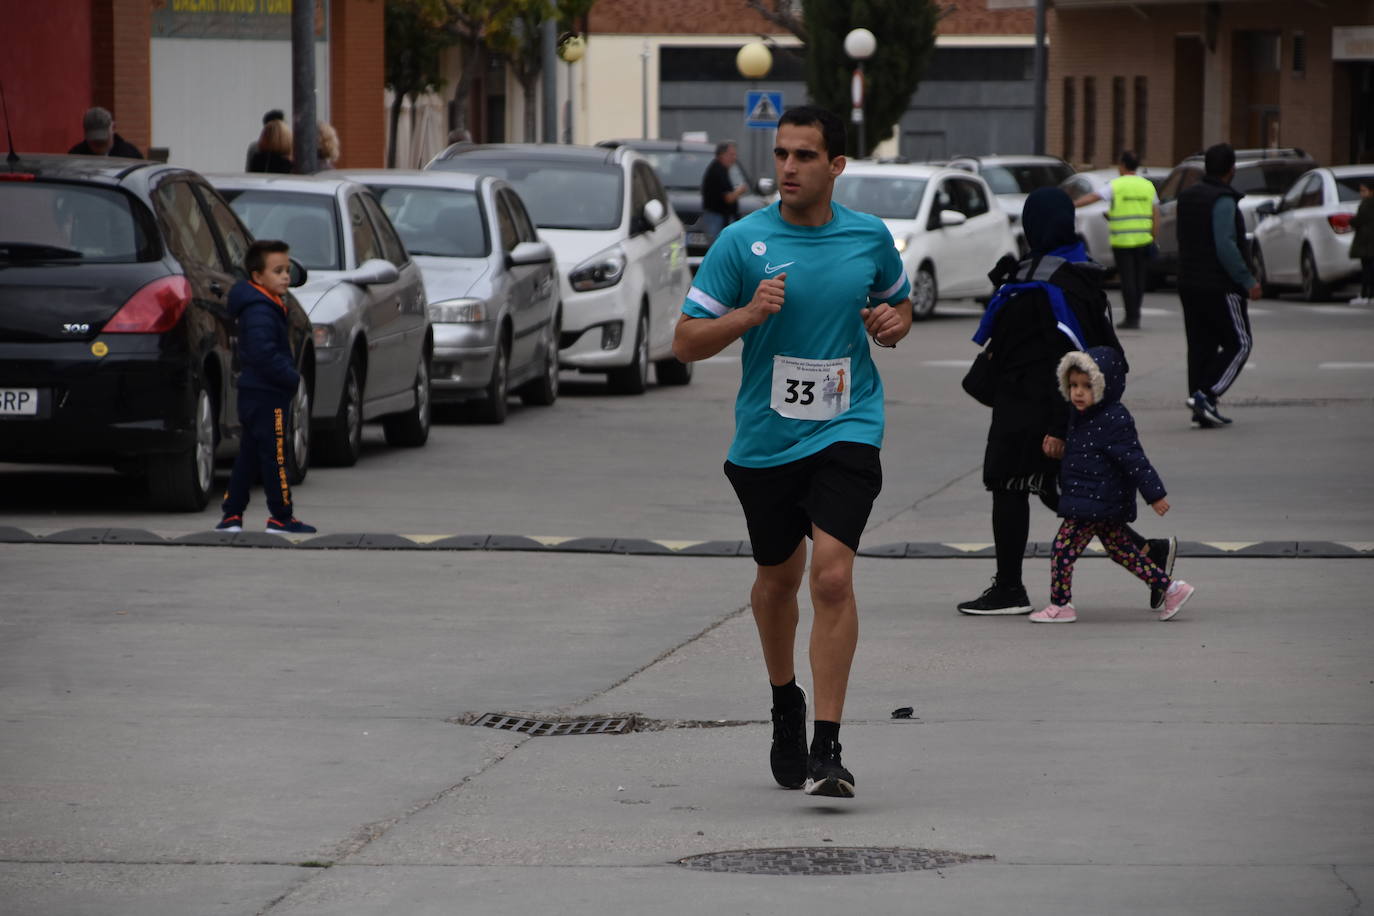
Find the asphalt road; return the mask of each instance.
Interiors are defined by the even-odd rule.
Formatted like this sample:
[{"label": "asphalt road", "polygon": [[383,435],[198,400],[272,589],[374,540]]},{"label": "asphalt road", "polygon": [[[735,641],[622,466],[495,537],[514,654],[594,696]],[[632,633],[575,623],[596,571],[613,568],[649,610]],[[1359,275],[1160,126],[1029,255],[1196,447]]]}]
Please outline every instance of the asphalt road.
[{"label": "asphalt road", "polygon": [[[1126,397],[1175,509],[1141,528],[1214,548],[1180,559],[1177,573],[1200,589],[1178,620],[1162,625],[1145,609],[1145,589],[1103,559],[1086,559],[1076,580],[1079,624],[1031,628],[1023,618],[970,619],[952,609],[987,583],[991,559],[860,559],[857,578],[863,631],[842,736],[860,796],[839,806],[775,788],[766,770],[768,697],[748,609],[749,559],[475,550],[327,550],[0,542],[0,912],[22,914],[832,913],[839,906],[867,913],[1361,914],[1374,896],[1373,559],[1225,554],[1248,543],[1338,543],[1373,552],[1374,311],[1273,299],[1256,304],[1253,361],[1223,404],[1236,423],[1223,431],[1192,429],[1184,405],[1182,318],[1169,294],[1150,294],[1143,329],[1124,336],[1132,366]],[[739,363],[730,352],[699,366],[693,384],[624,399],[572,374],[554,408],[515,408],[501,428],[444,419],[423,450],[388,450],[375,430],[356,469],[315,469],[297,492],[298,514],[328,534],[505,535],[658,539],[671,544],[744,538],[743,522],[721,472]],[[889,397],[884,487],[864,543],[987,543],[987,498],[978,478],[987,413],[958,390],[977,310],[944,306],[896,350],[877,353]],[[0,524],[41,536],[75,528],[139,528],[173,537],[211,528],[219,514],[150,514],[135,486],[113,474],[0,466]],[[467,725],[489,711],[553,718],[635,714],[633,732],[543,738]],[[792,876],[693,870],[678,860],[734,850],[746,865]],[[1046,598],[1047,561],[1027,561],[1034,599]],[[1049,539],[1055,520],[1036,510],[1032,538]]]}]

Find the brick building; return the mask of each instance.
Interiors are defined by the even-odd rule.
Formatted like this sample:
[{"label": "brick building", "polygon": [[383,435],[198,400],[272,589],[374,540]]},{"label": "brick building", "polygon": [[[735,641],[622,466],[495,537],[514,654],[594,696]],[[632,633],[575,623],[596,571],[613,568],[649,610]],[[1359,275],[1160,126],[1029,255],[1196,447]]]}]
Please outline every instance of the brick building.
[{"label": "brick building", "polygon": [[1374,161],[1374,4],[1366,0],[1340,0],[1299,4],[1250,0],[1205,3],[1152,0],[1054,0],[1049,26],[1050,46],[1047,95],[1047,148],[1083,168],[1108,166],[1123,147],[1137,150],[1145,162],[1166,167],[1214,142],[1227,141],[1238,147],[1301,147],[1323,163]]},{"label": "brick building", "polygon": [[[81,113],[95,104],[113,111],[117,132],[142,150],[165,154],[169,161],[202,170],[241,170],[247,144],[256,137],[264,110],[279,107],[291,115],[290,1],[251,3],[204,0],[47,0],[6,4],[4,28],[0,28],[0,81],[4,85],[16,147],[29,152],[64,152],[81,138]],[[383,65],[383,0],[316,0],[316,115],[331,122],[340,134],[343,166],[381,166],[384,152]]]}]

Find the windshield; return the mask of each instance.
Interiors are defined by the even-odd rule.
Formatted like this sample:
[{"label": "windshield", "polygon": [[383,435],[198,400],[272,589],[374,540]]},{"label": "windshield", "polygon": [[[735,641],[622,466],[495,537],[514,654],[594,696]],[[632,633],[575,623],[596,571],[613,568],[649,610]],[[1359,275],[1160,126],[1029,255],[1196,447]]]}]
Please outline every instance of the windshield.
[{"label": "windshield", "polygon": [[538,160],[522,162],[476,156],[460,156],[436,163],[433,167],[501,177],[516,189],[537,227],[550,229],[611,230],[618,228],[621,222],[624,176],[619,165]]},{"label": "windshield", "polygon": [[388,187],[373,185],[372,189],[411,254],[445,257],[477,258],[489,255],[490,244],[477,195],[471,191],[409,187]]},{"label": "windshield", "polygon": [[1359,189],[1362,183],[1374,190],[1374,171],[1365,174],[1353,175],[1344,175],[1336,177],[1336,184],[1338,195],[1338,200],[1343,202],[1360,200]]},{"label": "windshield", "polygon": [[1238,168],[1231,183],[1234,189],[1243,193],[1279,195],[1286,193],[1301,175],[1305,174],[1311,167],[1311,163],[1280,163],[1276,162]]},{"label": "windshield", "polygon": [[834,186],[833,201],[850,208],[882,218],[893,219],[912,219],[916,217],[928,179],[911,177],[883,177],[863,175],[848,175],[841,173]]},{"label": "windshield", "polygon": [[994,194],[1027,194],[1041,187],[1056,187],[1073,173],[1072,168],[1064,164],[1042,163],[1020,165],[984,165],[979,173],[987,182]]},{"label": "windshield", "polygon": [[[659,174],[665,186],[675,190],[700,190],[705,171],[715,157],[711,151],[639,150],[642,156],[647,159]],[[737,162],[730,170],[732,184],[737,185],[742,183],[753,187],[747,175]]]},{"label": "windshield", "polygon": [[130,263],[155,259],[156,253],[144,227],[133,211],[131,200],[123,193],[113,189],[78,184],[33,182],[2,182],[0,186],[0,262],[50,263],[69,262]]},{"label": "windshield", "polygon": [[232,190],[218,189],[257,239],[278,239],[286,241],[291,249],[290,254],[309,270],[341,270],[342,266],[336,211],[333,197],[319,194],[291,193],[262,190]]}]

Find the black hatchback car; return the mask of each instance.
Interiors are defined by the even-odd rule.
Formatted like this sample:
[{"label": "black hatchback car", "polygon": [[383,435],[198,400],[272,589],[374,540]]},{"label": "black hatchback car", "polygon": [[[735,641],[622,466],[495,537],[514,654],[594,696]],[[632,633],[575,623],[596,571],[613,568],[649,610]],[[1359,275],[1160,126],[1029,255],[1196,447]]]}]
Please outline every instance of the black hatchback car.
[{"label": "black hatchback car", "polygon": [[[158,163],[100,157],[32,155],[0,164],[0,461],[103,464],[146,477],[153,501],[162,508],[187,511],[203,510],[212,494],[215,456],[231,452],[238,438],[234,325],[226,301],[252,237],[226,203],[198,173]],[[292,405],[289,470],[298,481],[308,465],[309,401],[314,367],[311,322],[293,297],[288,296],[290,335],[303,382]],[[293,264],[296,283],[303,282],[305,272]]]}]

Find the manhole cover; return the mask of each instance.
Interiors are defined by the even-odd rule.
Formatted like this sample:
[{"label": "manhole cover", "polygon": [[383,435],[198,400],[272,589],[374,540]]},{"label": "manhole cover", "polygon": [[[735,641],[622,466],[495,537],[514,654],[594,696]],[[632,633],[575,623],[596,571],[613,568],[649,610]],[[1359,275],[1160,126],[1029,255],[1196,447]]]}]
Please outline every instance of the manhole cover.
[{"label": "manhole cover", "polygon": [[537,736],[575,735],[623,733],[633,730],[633,717],[590,718],[576,719],[531,718],[504,714],[487,713],[472,722],[474,726],[519,732]]},{"label": "manhole cover", "polygon": [[678,864],[692,869],[716,872],[768,875],[853,875],[878,874],[938,869],[974,861],[994,859],[989,855],[973,855],[940,850],[892,847],[796,847],[729,851],[696,855],[679,860]]}]

